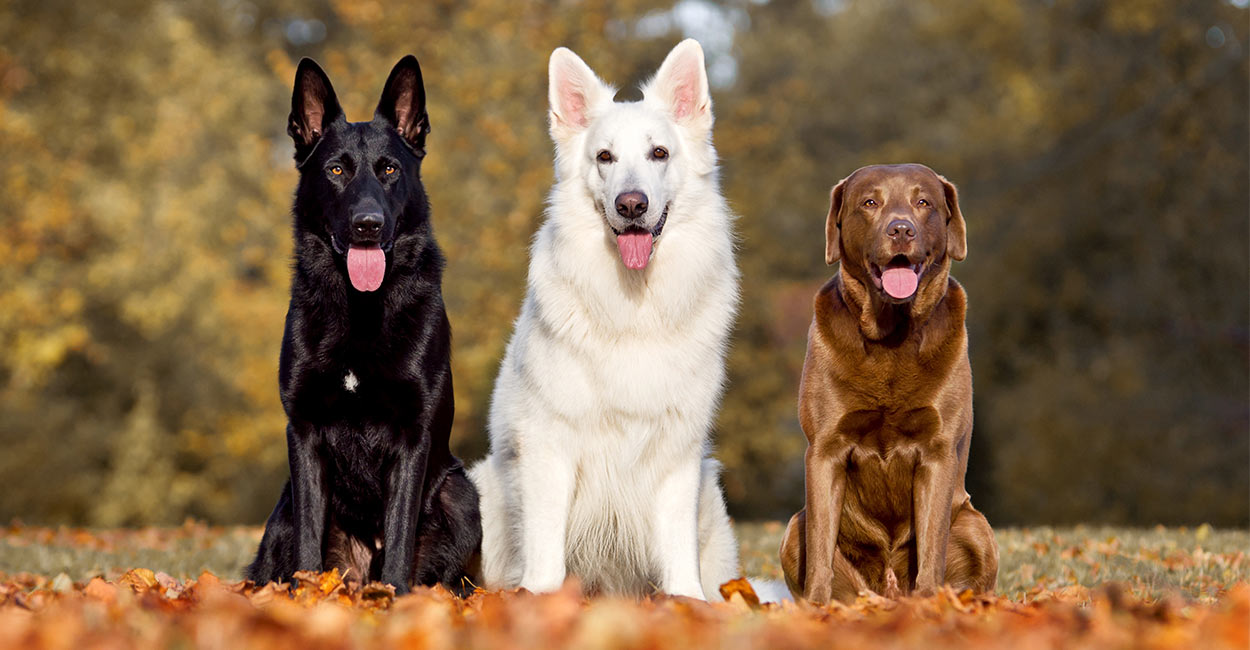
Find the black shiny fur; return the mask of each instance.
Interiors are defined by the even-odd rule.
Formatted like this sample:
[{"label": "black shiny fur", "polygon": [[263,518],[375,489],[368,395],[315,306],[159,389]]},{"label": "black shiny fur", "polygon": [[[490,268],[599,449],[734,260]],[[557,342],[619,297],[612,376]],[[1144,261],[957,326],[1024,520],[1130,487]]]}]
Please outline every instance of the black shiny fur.
[{"label": "black shiny fur", "polygon": [[[455,590],[464,588],[465,569],[481,538],[477,492],[448,445],[454,410],[450,361],[450,329],[440,291],[444,258],[434,239],[420,171],[429,126],[418,60],[408,55],[394,67],[372,122],[347,123],[326,74],[311,59],[302,60],[297,71],[288,130],[295,142],[300,179],[294,205],[295,265],[280,361],[281,398],[288,417],[287,439],[291,476],[267,522],[258,553],[245,575],[256,583],[289,579],[298,570],[352,569],[351,581],[387,581],[403,594],[414,584],[442,583]],[[387,267],[381,287],[371,292],[357,291],[350,282],[345,261],[348,245],[381,246]],[[384,223],[378,232],[358,233],[351,220],[365,213],[382,216]],[[358,382],[351,391],[345,381],[349,371]]]}]

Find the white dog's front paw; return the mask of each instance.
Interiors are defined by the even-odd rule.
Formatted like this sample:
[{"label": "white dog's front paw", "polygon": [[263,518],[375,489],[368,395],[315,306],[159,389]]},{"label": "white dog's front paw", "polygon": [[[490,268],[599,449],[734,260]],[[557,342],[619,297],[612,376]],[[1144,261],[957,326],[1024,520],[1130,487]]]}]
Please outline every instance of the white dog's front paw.
[{"label": "white dog's front paw", "polygon": [[519,586],[533,593],[544,593],[557,591],[562,587],[565,575],[553,575],[544,576],[523,576]]},{"label": "white dog's front paw", "polygon": [[681,596],[706,601],[707,599],[701,586],[697,584],[687,585],[670,588],[664,591],[671,596]]}]

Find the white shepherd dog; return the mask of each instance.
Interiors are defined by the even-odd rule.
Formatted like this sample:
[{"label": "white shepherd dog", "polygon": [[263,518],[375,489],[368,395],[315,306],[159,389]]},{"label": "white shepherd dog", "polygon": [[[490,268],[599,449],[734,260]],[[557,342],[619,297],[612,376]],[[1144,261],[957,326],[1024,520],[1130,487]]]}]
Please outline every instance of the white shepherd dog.
[{"label": "white shepherd dog", "polygon": [[719,464],[709,456],[709,434],[725,379],[727,339],[738,304],[738,272],[735,265],[731,215],[719,191],[716,155],[711,142],[713,120],[702,48],[695,40],[685,40],[671,51],[637,103],[614,103],[614,94],[572,50],[556,48],[549,63],[550,131],[556,146],[556,180],[545,222],[534,239],[525,298],[495,386],[488,425],[492,452],[470,472],[482,498],[482,578],[489,588],[523,587],[536,592],[556,590],[570,573],[591,591],[636,595],[660,591],[682,596],[719,599],[718,586],[739,575],[737,546],[718,481]]}]

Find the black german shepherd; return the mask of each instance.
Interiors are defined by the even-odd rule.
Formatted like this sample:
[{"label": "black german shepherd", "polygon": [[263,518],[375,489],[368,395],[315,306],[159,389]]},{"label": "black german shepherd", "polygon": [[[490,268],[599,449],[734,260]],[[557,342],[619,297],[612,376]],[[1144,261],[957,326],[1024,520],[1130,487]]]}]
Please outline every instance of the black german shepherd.
[{"label": "black german shepherd", "polygon": [[429,125],[419,61],[409,54],[394,66],[371,122],[347,123],[328,77],[314,61],[303,58],[297,69],[288,132],[294,140],[300,179],[294,202],[295,267],[280,361],[280,394],[288,418],[287,441],[291,476],[267,522],[258,553],[245,575],[257,583],[290,579],[294,571],[341,569],[351,582],[384,581],[404,594],[413,583],[463,589],[466,566],[481,540],[477,492],[448,445],[454,410],[450,361],[450,329],[440,290],[444,258],[434,239],[420,173]]}]

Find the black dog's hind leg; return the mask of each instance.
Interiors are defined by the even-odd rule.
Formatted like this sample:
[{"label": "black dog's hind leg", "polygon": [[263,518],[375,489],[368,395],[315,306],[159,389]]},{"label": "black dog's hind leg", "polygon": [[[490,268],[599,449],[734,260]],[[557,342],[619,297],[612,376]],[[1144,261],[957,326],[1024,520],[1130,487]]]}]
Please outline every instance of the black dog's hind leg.
[{"label": "black dog's hind leg", "polygon": [[254,561],[245,570],[244,577],[258,584],[280,581],[289,582],[295,570],[294,544],[296,534],[293,513],[293,506],[291,484],[289,479],[281,493],[279,499],[266,523],[262,539]]},{"label": "black dog's hind leg", "polygon": [[451,469],[428,501],[420,523],[416,564],[414,568],[414,583],[427,586],[440,583],[463,598],[475,588],[466,578],[466,571],[471,558],[479,550],[482,536],[478,492],[461,465]]}]

